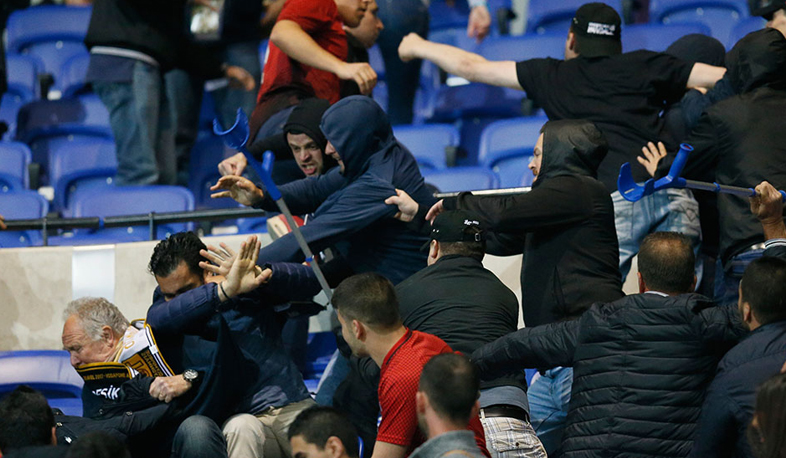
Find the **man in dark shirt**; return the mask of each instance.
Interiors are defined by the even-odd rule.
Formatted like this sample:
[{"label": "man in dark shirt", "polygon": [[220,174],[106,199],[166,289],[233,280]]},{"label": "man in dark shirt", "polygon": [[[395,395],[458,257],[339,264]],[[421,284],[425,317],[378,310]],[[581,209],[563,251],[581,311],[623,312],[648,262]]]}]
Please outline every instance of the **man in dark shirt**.
[{"label": "man in dark shirt", "polygon": [[659,116],[665,102],[679,100],[687,88],[711,86],[724,75],[725,69],[698,63],[687,63],[665,54],[643,51],[621,54],[620,18],[612,8],[602,3],[590,3],[578,8],[566,40],[565,60],[546,58],[519,62],[507,61],[493,62],[453,47],[426,41],[412,33],[402,41],[399,51],[402,60],[421,58],[432,61],[449,73],[477,82],[523,90],[543,109],[551,120],[566,119],[586,119],[595,123],[608,139],[609,153],[598,169],[598,177],[613,195],[620,252],[620,268],[625,276],[642,238],[651,231],[672,230],[690,234],[696,247],[700,238],[696,204],[687,191],[669,190],[654,194],[635,206],[624,200],[616,190],[616,182],[621,164],[631,162],[635,180],[644,181],[649,177],[645,169],[635,159],[644,144],[659,138],[664,123]]}]

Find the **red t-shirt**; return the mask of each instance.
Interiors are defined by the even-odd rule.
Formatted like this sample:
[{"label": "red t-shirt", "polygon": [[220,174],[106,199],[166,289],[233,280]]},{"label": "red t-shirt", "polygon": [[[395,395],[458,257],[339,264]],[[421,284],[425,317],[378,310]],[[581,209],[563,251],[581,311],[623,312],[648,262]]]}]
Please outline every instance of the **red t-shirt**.
[{"label": "red t-shirt", "polygon": [[[425,442],[425,438],[419,429],[415,402],[421,371],[430,358],[438,354],[452,352],[451,348],[438,337],[417,331],[407,330],[406,334],[396,343],[386,356],[381,367],[378,395],[381,409],[381,422],[378,429],[377,440],[383,442],[407,447],[407,456],[416,448]],[[483,428],[478,417],[474,416],[470,421],[469,429],[474,432],[476,441],[484,455],[491,457],[486,448]]]},{"label": "red t-shirt", "polygon": [[[257,103],[262,103],[269,97],[276,94],[285,88],[292,88],[328,101],[332,104],[340,99],[340,80],[335,74],[302,64],[292,59],[271,42],[268,47],[268,53],[263,72],[263,80],[258,96]],[[295,22],[322,48],[343,61],[347,60],[348,45],[342,22],[334,0],[287,0],[276,21],[289,20]]]}]

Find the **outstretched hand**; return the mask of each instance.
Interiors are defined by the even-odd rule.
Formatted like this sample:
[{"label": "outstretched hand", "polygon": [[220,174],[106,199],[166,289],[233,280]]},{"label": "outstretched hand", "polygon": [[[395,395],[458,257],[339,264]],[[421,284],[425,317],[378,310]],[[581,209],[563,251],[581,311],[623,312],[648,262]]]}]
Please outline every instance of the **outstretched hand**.
[{"label": "outstretched hand", "polygon": [[650,176],[654,177],[657,171],[658,165],[662,158],[666,156],[667,152],[665,146],[662,142],[658,142],[657,147],[653,142],[649,142],[646,146],[642,147],[642,156],[637,157],[638,162],[645,167]]},{"label": "outstretched hand", "polygon": [[402,40],[399,46],[398,51],[400,59],[405,62],[418,58],[417,52],[420,46],[425,40],[417,34],[413,32],[405,36]]},{"label": "outstretched hand", "polygon": [[399,211],[394,216],[394,218],[404,222],[411,222],[415,217],[419,209],[419,204],[404,191],[399,189],[395,189],[396,195],[387,198],[384,202],[389,205],[396,205]]},{"label": "outstretched hand", "polygon": [[219,173],[223,176],[234,175],[241,176],[247,165],[247,159],[243,153],[238,153],[221,161],[218,166]]},{"label": "outstretched hand", "polygon": [[211,262],[201,261],[199,262],[199,266],[203,269],[216,275],[219,275],[225,277],[229,274],[230,269],[236,257],[236,253],[224,243],[220,242],[220,249],[210,245],[207,246],[207,250],[200,250],[200,255]]},{"label": "outstretched hand", "polygon": [[210,188],[211,191],[224,190],[219,192],[215,192],[211,194],[211,198],[219,198],[230,197],[239,203],[246,206],[252,206],[264,199],[264,192],[251,181],[244,177],[232,175],[220,177],[217,183]]},{"label": "outstretched hand", "polygon": [[222,283],[224,293],[230,298],[238,295],[247,293],[255,289],[268,281],[272,275],[271,269],[265,269],[260,274],[257,270],[256,263],[258,259],[261,244],[256,235],[252,235],[246,241],[242,243],[238,253],[236,255],[225,280]]},{"label": "outstretched hand", "polygon": [[426,216],[426,220],[433,224],[433,220],[437,217],[436,216],[444,211],[443,201],[442,199],[435,203],[428,212]]}]

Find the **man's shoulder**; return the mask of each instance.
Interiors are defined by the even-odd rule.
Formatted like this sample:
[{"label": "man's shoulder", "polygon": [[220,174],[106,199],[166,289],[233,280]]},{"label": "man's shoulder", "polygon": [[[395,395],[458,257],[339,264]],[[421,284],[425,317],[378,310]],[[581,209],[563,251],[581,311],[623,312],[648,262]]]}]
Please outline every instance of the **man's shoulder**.
[{"label": "man's shoulder", "polygon": [[786,322],[779,322],[766,325],[749,334],[726,353],[719,364],[719,371],[733,373],[745,377],[751,368],[768,365],[767,360],[773,359],[775,367],[780,368],[786,357]]}]

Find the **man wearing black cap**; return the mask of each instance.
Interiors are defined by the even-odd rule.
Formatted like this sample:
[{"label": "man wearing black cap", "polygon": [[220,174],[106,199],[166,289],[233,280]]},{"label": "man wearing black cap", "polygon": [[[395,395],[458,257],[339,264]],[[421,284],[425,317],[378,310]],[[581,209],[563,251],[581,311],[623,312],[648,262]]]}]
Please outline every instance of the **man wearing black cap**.
[{"label": "man wearing black cap", "polygon": [[[610,151],[598,169],[598,178],[613,193],[620,252],[620,266],[625,276],[642,237],[653,230],[672,230],[691,233],[696,245],[699,240],[699,227],[695,202],[687,192],[671,190],[653,194],[648,200],[635,206],[622,199],[617,189],[617,179],[621,164],[630,161],[636,181],[644,181],[649,178],[646,169],[635,160],[643,145],[660,137],[663,121],[659,116],[665,103],[680,100],[687,88],[711,86],[724,75],[725,69],[698,63],[687,63],[668,55],[643,50],[622,54],[620,17],[614,9],[604,3],[588,3],[578,9],[570,27],[565,46],[564,61],[553,58],[491,62],[482,57],[453,47],[430,42],[411,34],[402,41],[399,52],[403,60],[418,58],[430,60],[449,73],[464,77],[471,81],[524,90],[546,113],[551,120],[568,119],[586,119],[595,123],[608,139]],[[641,221],[649,216],[653,223],[632,225],[632,221]],[[658,211],[657,219],[651,215]]]},{"label": "man wearing black cap", "polygon": [[750,4],[751,14],[753,16],[762,16],[767,22],[766,26],[777,29],[786,36],[786,1],[782,0],[751,0]]},{"label": "man wearing black cap", "polygon": [[[478,219],[468,212],[459,210],[444,212],[436,217],[430,231],[431,239],[427,246],[429,251],[427,267],[396,286],[402,320],[406,327],[440,337],[455,350],[469,354],[481,346],[517,329],[518,317],[518,301],[513,292],[482,264],[486,246],[485,234]],[[480,418],[483,425],[489,450],[494,458],[510,455],[545,458],[546,454],[529,421],[529,406],[526,395],[526,382],[523,372],[516,375],[502,377],[481,384],[480,399]]]}]

